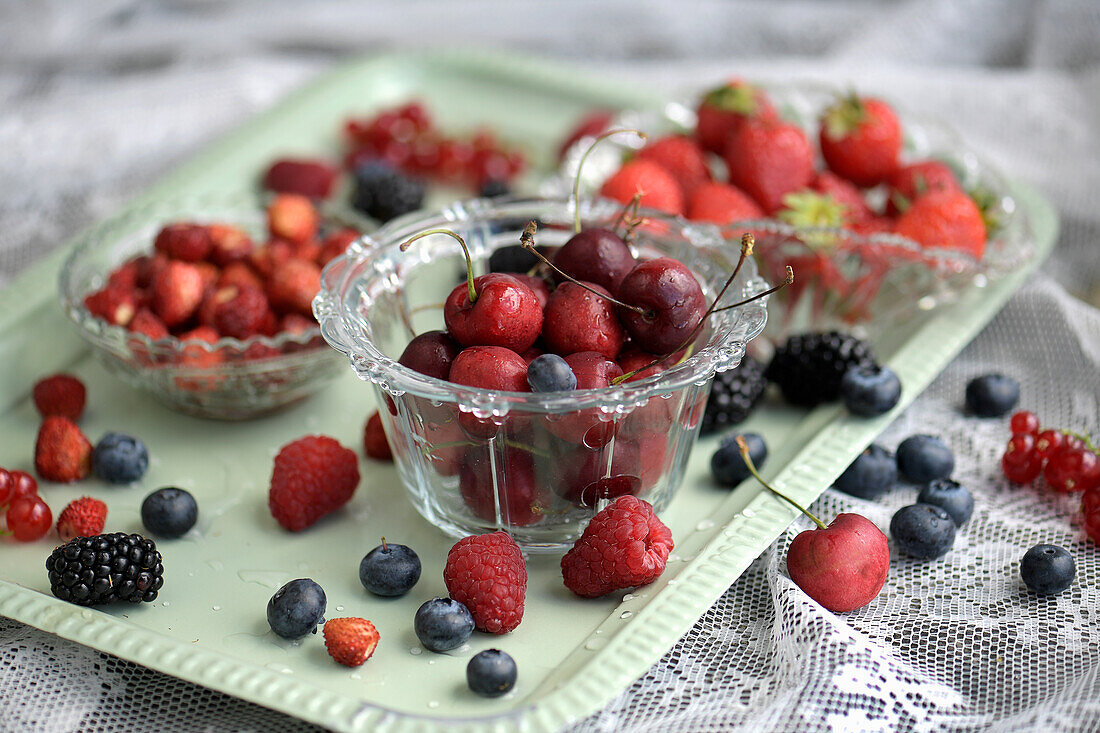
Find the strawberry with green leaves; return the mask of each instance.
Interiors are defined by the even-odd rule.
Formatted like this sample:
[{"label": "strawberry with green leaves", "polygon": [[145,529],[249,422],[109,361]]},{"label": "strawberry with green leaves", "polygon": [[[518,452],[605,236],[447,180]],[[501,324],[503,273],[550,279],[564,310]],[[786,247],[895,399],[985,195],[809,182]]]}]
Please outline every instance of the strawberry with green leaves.
[{"label": "strawberry with green leaves", "polygon": [[784,196],[808,187],[814,177],[814,150],[802,129],[781,119],[757,117],[743,122],[728,141],[724,153],[729,173],[729,182],[750,194],[766,213],[771,214],[782,208]]},{"label": "strawberry with green leaves", "polygon": [[889,187],[886,211],[892,215],[898,215],[909,207],[913,201],[928,192],[943,190],[962,190],[959,182],[953,170],[947,164],[937,160],[926,160],[900,167],[886,180]]},{"label": "strawberry with green leaves", "polygon": [[929,192],[917,198],[898,220],[895,226],[895,233],[913,240],[926,248],[941,248],[963,252],[979,260],[984,254],[987,235],[986,223],[980,208],[970,196],[959,190],[939,190]]},{"label": "strawberry with green leaves", "polygon": [[822,154],[829,168],[838,175],[862,187],[873,186],[885,180],[898,168],[903,139],[901,126],[896,114],[890,105],[878,99],[853,94],[839,100],[825,111],[821,119],[819,136]]},{"label": "strawberry with green leaves", "polygon": [[706,93],[697,108],[696,138],[704,149],[722,155],[728,140],[744,121],[754,118],[773,118],[777,116],[776,110],[763,90],[743,80],[735,79]]},{"label": "strawberry with green leaves", "polygon": [[649,160],[635,158],[624,165],[602,185],[599,195],[624,203],[629,203],[637,193],[641,193],[640,203],[642,207],[652,208],[674,214],[683,213],[684,200],[680,185],[674,176],[661,165]]}]

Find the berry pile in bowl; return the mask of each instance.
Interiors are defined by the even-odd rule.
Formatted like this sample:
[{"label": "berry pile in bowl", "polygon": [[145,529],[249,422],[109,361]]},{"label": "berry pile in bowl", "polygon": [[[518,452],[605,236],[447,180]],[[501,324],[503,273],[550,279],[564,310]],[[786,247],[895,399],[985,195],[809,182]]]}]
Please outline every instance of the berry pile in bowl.
[{"label": "berry pile in bowl", "polygon": [[608,200],[584,200],[578,211],[566,199],[502,199],[462,201],[441,211],[403,217],[357,242],[326,267],[314,308],[325,340],[348,357],[360,378],[375,385],[383,425],[399,472],[415,508],[430,521],[455,537],[503,529],[532,551],[561,549],[578,538],[586,523],[609,501],[628,494],[644,499],[660,512],[674,496],[699,429],[713,375],[737,366],[748,342],[765,328],[767,286],[751,261],[751,236],[742,255],[732,255],[717,229],[650,212],[647,225],[621,238],[622,208]]},{"label": "berry pile in bowl", "polygon": [[[1016,268],[1033,254],[1026,216],[1016,208],[1005,179],[970,153],[949,127],[899,111],[880,99],[806,85],[762,88],[737,79],[687,101],[670,103],[660,110],[624,112],[604,127],[642,130],[646,137],[620,133],[587,157],[581,178],[603,196],[625,202],[641,192],[641,205],[724,227],[734,244],[746,228],[756,233],[758,262],[763,276],[777,280],[788,265],[795,267],[799,280],[779,296],[782,317],[771,319],[771,330],[788,331],[858,325],[880,331],[953,298],[968,284],[982,285]],[[559,176],[547,183],[544,193],[556,195],[569,187],[591,142],[598,134],[590,124],[563,158]]]},{"label": "berry pile in bowl", "polygon": [[357,238],[364,222],[353,214],[320,212],[307,197],[283,194],[268,200],[244,193],[159,201],[98,225],[81,237],[60,273],[60,295],[63,309],[107,369],[173,408],[195,415],[223,419],[246,419],[286,406],[311,394],[339,373],[339,361],[323,342],[310,306],[319,284],[321,266]]}]

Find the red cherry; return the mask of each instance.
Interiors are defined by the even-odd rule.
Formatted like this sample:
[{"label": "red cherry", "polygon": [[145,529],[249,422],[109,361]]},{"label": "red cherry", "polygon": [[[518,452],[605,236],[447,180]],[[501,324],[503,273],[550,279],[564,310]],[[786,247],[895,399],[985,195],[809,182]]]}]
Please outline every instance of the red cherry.
[{"label": "red cherry", "polygon": [[1039,432],[1035,440],[1035,450],[1041,460],[1045,462],[1062,450],[1065,445],[1066,438],[1065,434],[1059,431],[1047,429]]},{"label": "red cherry", "polygon": [[1019,411],[1012,415],[1010,422],[1010,427],[1012,435],[1029,434],[1035,436],[1039,435],[1040,424],[1038,416],[1034,413],[1029,411]]},{"label": "red cherry", "polygon": [[515,526],[530,526],[543,518],[543,492],[537,479],[534,462],[531,454],[522,450],[507,447],[502,460],[497,468],[498,484],[494,489],[494,475],[487,448],[483,446],[472,446],[465,451],[459,477],[459,490],[465,502],[475,516],[483,520],[496,522],[498,514],[508,524]]},{"label": "red cherry", "polygon": [[[560,270],[575,279],[597,284],[613,295],[617,293],[620,283],[637,263],[625,241],[610,229],[592,228],[580,231],[567,241],[554,255],[553,262]],[[560,283],[565,279],[557,275],[554,280]]]},{"label": "red cherry", "polygon": [[461,352],[462,347],[444,331],[435,330],[423,333],[413,338],[406,347],[398,360],[401,364],[422,374],[447,381],[455,357]]},{"label": "red cherry", "polygon": [[518,273],[503,273],[509,275],[530,288],[538,300],[541,308],[545,311],[551,292],[545,280],[540,277]]},{"label": "red cherry", "polygon": [[890,560],[888,540],[878,527],[861,515],[844,513],[839,515],[824,529],[805,530],[795,537],[788,548],[787,567],[792,581],[811,597],[827,609],[834,612],[847,612],[866,606],[879,595],[888,575]]},{"label": "red cherry", "polygon": [[1001,461],[1003,471],[1006,477],[1014,483],[1021,484],[1029,483],[1035,479],[1042,470],[1042,460],[1035,448],[1036,441],[1030,434],[1014,435],[1009,441]]},{"label": "red cherry", "polygon": [[638,442],[629,440],[617,439],[614,445],[609,469],[606,449],[595,451],[582,445],[567,449],[554,464],[555,476],[551,484],[563,498],[578,506],[585,507],[595,506],[600,499],[613,499],[626,494],[637,494],[641,487],[642,461]]},{"label": "red cherry", "polygon": [[13,500],[7,510],[6,517],[7,526],[16,540],[22,542],[30,542],[41,538],[50,530],[53,521],[52,513],[47,504],[39,496],[25,496]]},{"label": "red cherry", "polygon": [[[506,348],[495,346],[472,346],[460,352],[453,362],[448,379],[452,382],[460,385],[497,391],[524,392],[530,391],[526,380],[527,364],[520,355]],[[463,412],[459,417],[459,425],[474,438],[487,439],[497,434],[500,425],[491,418],[479,418],[470,413]]]},{"label": "red cherry", "polygon": [[[593,408],[560,415],[546,416],[546,426],[554,435],[568,442],[584,445],[593,450],[600,448],[608,442],[614,434],[614,424],[600,419],[601,414],[598,409]],[[578,352],[564,357],[577,378],[576,390],[602,389],[610,386],[612,380],[622,375],[622,370],[617,364],[598,352]]]},{"label": "red cherry", "polygon": [[701,288],[693,273],[685,266],[672,258],[662,257],[640,263],[634,267],[620,285],[618,296],[625,303],[643,310],[644,314],[624,308],[618,310],[625,327],[639,348],[655,354],[666,354],[683,347],[685,341],[697,327],[708,306]]},{"label": "red cherry", "polygon": [[1068,448],[1061,451],[1049,459],[1043,471],[1047,484],[1056,491],[1063,492],[1083,491],[1100,484],[1100,460],[1095,453],[1085,448]]},{"label": "red cherry", "polygon": [[598,352],[608,359],[614,359],[618,354],[625,339],[625,333],[615,314],[615,307],[603,296],[609,295],[606,289],[591,283],[580,284],[565,282],[558,286],[550,296],[545,310],[542,337],[547,349],[562,356],[583,352]]},{"label": "red cherry", "polygon": [[473,279],[476,298],[472,303],[467,283],[456,286],[446,300],[444,307],[444,321],[453,338],[464,346],[498,346],[517,352],[523,352],[535,342],[543,325],[543,310],[534,292],[526,285],[504,273],[490,273]]}]

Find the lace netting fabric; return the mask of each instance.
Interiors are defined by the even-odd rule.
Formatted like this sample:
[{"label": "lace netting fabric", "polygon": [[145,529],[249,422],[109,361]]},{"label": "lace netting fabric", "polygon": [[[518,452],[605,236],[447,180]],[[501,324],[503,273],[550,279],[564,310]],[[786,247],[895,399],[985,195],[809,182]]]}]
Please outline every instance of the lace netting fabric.
[{"label": "lace netting fabric", "polygon": [[[750,79],[843,79],[892,98],[918,101],[924,113],[950,120],[968,142],[999,168],[1040,187],[1056,204],[1063,221],[1059,246],[1043,270],[878,441],[890,449],[914,431],[940,434],[956,449],[956,477],[975,493],[976,511],[946,558],[926,564],[895,555],[886,588],[870,607],[844,616],[825,612],[789,581],[784,568],[786,545],[807,523],[796,524],[750,567],[660,662],[598,714],[576,725],[577,731],[641,730],[1100,730],[1100,552],[1071,521],[1079,499],[1007,484],[998,466],[1007,434],[1005,421],[964,418],[960,404],[967,379],[997,369],[1022,380],[1022,405],[1036,409],[1045,424],[1100,430],[1100,312],[1068,294],[1100,297],[1100,175],[1097,112],[1100,95],[1100,13],[1090,0],[897,0],[881,3],[728,3],[705,2],[507,5],[471,0],[460,6],[438,0],[392,6],[335,0],[310,4],[311,22],[300,23],[301,4],[284,1],[186,4],[107,0],[89,5],[0,4],[0,164],[6,187],[0,199],[0,284],[92,221],[111,213],[169,166],[257,112],[340,57],[400,41],[415,27],[422,43],[451,44],[456,37],[566,57],[599,55],[590,71],[665,90],[671,96],[736,72]],[[316,731],[316,727],[0,618],[0,731]],[[1077,581],[1062,595],[1041,599],[1024,591],[1017,566],[1025,550],[1039,542],[1062,544],[1076,557]],[[822,516],[856,510],[886,529],[894,510],[915,500],[916,487],[904,486],[870,503],[829,490],[812,508]],[[577,28],[610,28],[596,45]],[[516,34],[516,27],[539,28],[539,34]]]}]

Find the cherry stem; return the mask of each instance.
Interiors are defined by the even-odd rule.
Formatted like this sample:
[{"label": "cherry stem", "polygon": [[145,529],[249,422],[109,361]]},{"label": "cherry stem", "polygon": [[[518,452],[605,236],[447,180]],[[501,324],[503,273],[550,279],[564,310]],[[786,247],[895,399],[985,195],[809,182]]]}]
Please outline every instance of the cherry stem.
[{"label": "cherry stem", "polygon": [[1082,442],[1088,450],[1094,453],[1100,452],[1096,445],[1092,441],[1091,436],[1087,433],[1081,433],[1065,429],[1060,430],[1064,435],[1076,438]]},{"label": "cherry stem", "polygon": [[473,264],[469,250],[463,238],[454,231],[444,228],[436,228],[424,231],[410,238],[400,245],[400,250],[405,251],[416,241],[424,237],[435,234],[445,234],[455,239],[461,246],[465,256],[467,273],[468,297],[470,304],[476,303],[478,296],[474,284]]},{"label": "cherry stem", "polygon": [[588,286],[561,270],[535,248],[534,237],[537,231],[537,225],[535,221],[530,221],[521,235],[520,240],[522,246],[536,256],[539,260],[564,278],[576,285],[618,306],[635,312],[646,318],[653,316],[650,312],[640,307],[627,304],[606,293],[602,293]]},{"label": "cherry stem", "polygon": [[787,275],[783,282],[776,286],[737,303],[717,309],[715,312],[721,312],[745,305],[774,293],[783,288],[793,284],[794,280],[794,276],[793,269],[789,266],[786,266]]},{"label": "cherry stem", "polygon": [[735,439],[741,455],[747,467],[752,475],[767,489],[772,493],[790,504],[810,519],[821,529],[827,529],[827,526],[820,519],[796,502],[774,488],[766,481],[761,477],[749,453],[749,448],[742,435],[738,435]]},{"label": "cherry stem", "polygon": [[574,209],[574,232],[578,234],[581,230],[579,200],[579,186],[584,163],[591,152],[600,142],[609,137],[618,133],[631,132],[636,134],[641,140],[646,140],[648,136],[639,130],[628,128],[607,131],[597,136],[581,156],[574,180],[571,196]]},{"label": "cherry stem", "polygon": [[[613,230],[617,230],[626,221],[631,221],[637,217],[637,212],[640,205],[640,201],[643,194],[639,191],[634,194],[630,201],[625,204],[620,210],[612,227]],[[627,214],[631,214],[631,219],[627,219]]]}]

